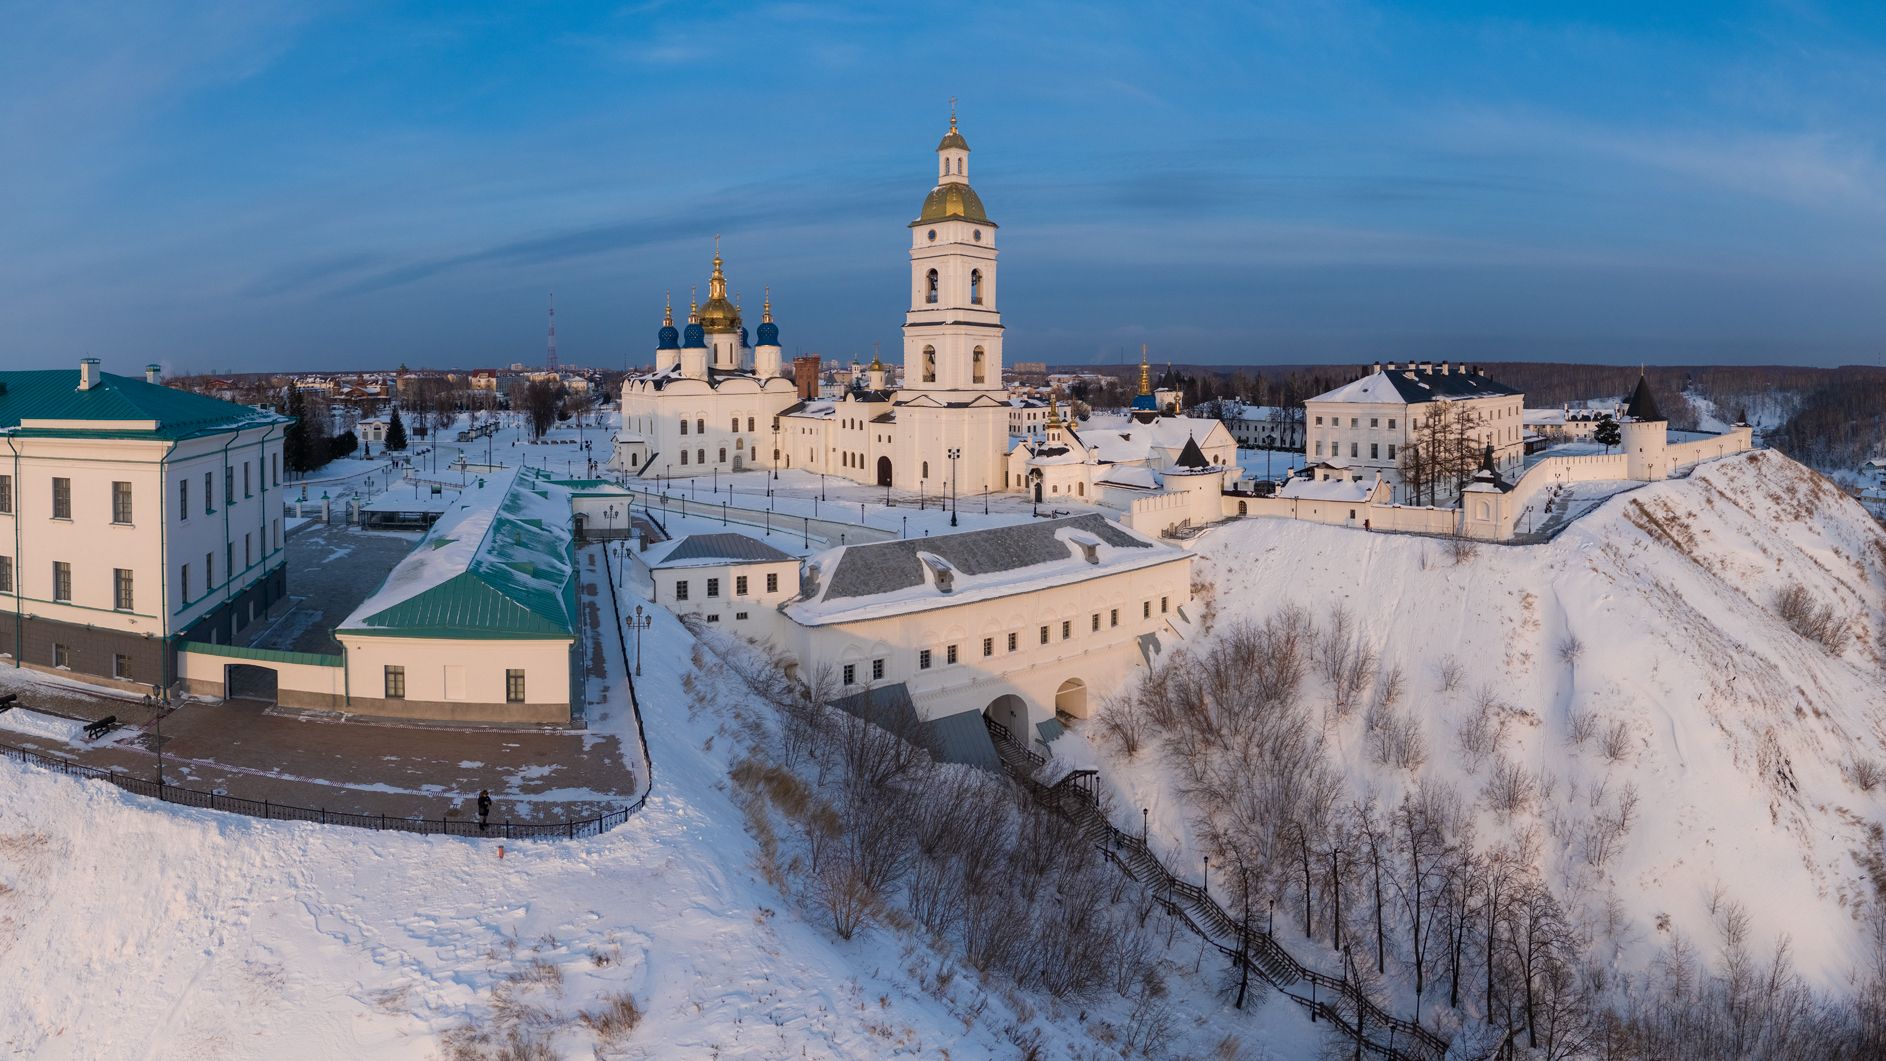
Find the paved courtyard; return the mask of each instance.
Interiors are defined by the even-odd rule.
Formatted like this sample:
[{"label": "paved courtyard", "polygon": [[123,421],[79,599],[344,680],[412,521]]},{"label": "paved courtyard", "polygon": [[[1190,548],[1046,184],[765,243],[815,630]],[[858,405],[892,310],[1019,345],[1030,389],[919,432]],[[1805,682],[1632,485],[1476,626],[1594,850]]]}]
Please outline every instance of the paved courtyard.
[{"label": "paved courtyard", "polygon": [[364,531],[339,524],[312,523],[297,529],[287,541],[288,603],[276,607],[266,621],[255,624],[243,640],[247,646],[282,650],[336,654],[342,651],[330,631],[378,588],[388,572],[409,553],[421,536],[418,532]]}]

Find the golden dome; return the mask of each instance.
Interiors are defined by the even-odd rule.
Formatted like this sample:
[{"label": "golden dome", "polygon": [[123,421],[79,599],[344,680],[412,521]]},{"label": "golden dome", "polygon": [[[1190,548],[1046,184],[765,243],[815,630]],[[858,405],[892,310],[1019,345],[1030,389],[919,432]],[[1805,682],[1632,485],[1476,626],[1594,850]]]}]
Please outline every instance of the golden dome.
[{"label": "golden dome", "polygon": [[996,227],[987,217],[982,202],[977,194],[967,183],[953,182],[938,185],[929,193],[924,202],[918,219],[911,223],[911,227],[939,221],[959,219]]},{"label": "golden dome", "polygon": [[709,287],[709,298],[699,309],[698,320],[704,331],[710,333],[739,331],[742,322],[739,309],[727,299],[727,285],[722,269],[722,260],[716,249]]},{"label": "golden dome", "polygon": [[950,129],[939,143],[937,151],[952,149],[958,149],[966,152],[970,150],[964,138],[957,129],[957,119],[953,112],[950,121]]}]

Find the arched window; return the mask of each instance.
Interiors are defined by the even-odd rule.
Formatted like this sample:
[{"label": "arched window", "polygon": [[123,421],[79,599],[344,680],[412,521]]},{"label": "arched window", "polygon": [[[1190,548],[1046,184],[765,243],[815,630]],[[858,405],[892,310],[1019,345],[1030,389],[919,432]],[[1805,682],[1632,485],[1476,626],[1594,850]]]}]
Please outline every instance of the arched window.
[{"label": "arched window", "polygon": [[698,434],[705,434],[704,418],[697,418],[696,423],[696,430]]},{"label": "arched window", "polygon": [[929,475],[927,460],[921,464],[921,478],[927,479]]},{"label": "arched window", "polygon": [[689,423],[684,418],[680,423],[680,434],[684,436],[689,433]]},{"label": "arched window", "polygon": [[986,363],[984,347],[978,346],[973,349],[973,383],[986,383]]},{"label": "arched window", "polygon": [[755,430],[755,418],[750,415],[747,419],[747,431],[750,433]]},{"label": "arched window", "polygon": [[960,175],[964,173],[965,160],[959,157],[956,161],[956,172]]},{"label": "arched window", "polygon": [[721,447],[719,450],[718,461],[724,464],[727,460],[727,451],[726,447]]},{"label": "arched window", "polygon": [[925,303],[934,304],[938,302],[939,294],[939,280],[937,270],[933,269],[927,272]]},{"label": "arched window", "polygon": [[739,416],[730,417],[730,432],[739,432]]},{"label": "arched window", "polygon": [[680,454],[681,458],[681,463],[685,466],[689,464],[689,452],[683,449]]},{"label": "arched window", "polygon": [[1084,483],[1077,483],[1077,495],[1084,497],[1085,495]]},{"label": "arched window", "polygon": [[970,300],[972,304],[981,304],[983,300],[981,288],[982,279],[980,269],[970,271]]},{"label": "arched window", "polygon": [[697,450],[697,463],[705,463],[705,448]]},{"label": "arched window", "polygon": [[922,355],[923,360],[922,367],[922,381],[928,383],[936,382],[936,354],[934,346],[925,346]]}]

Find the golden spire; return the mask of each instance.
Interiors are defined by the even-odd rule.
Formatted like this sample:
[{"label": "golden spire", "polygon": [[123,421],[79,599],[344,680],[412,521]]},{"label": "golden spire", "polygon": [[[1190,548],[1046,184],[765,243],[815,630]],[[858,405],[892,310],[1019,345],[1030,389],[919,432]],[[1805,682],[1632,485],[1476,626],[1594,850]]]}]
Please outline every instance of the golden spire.
[{"label": "golden spire", "polygon": [[1050,391],[1049,412],[1047,426],[1050,428],[1059,428],[1062,424],[1058,409],[1058,405],[1055,393]]},{"label": "golden spire", "polygon": [[671,291],[665,291],[664,296],[665,303],[663,325],[665,327],[671,327],[673,323]]},{"label": "golden spire", "polygon": [[770,304],[770,287],[768,286],[763,288],[764,295],[763,306],[762,323],[772,323]]},{"label": "golden spire", "polygon": [[690,302],[688,316],[688,323],[693,324],[698,323],[697,314],[697,304],[696,300],[697,288],[691,285],[690,292]]},{"label": "golden spire", "polygon": [[1142,344],[1142,353],[1138,394],[1144,396],[1148,396],[1152,394],[1146,344]]}]

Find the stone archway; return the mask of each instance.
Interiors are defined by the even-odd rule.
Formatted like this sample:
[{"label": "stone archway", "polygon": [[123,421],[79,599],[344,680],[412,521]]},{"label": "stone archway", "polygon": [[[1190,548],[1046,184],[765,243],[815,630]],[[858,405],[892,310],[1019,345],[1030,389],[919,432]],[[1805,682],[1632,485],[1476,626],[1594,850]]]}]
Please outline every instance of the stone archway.
[{"label": "stone archway", "polygon": [[889,456],[879,456],[876,467],[877,477],[876,485],[887,487],[892,486],[893,476],[893,467]]},{"label": "stone archway", "polygon": [[1019,696],[1011,693],[999,696],[990,702],[983,712],[986,718],[1005,728],[1013,739],[1026,745],[1033,736],[1027,731],[1028,709],[1026,702]]},{"label": "stone archway", "polygon": [[1084,681],[1078,678],[1070,678],[1062,683],[1055,694],[1055,710],[1057,715],[1066,715],[1076,718],[1085,718],[1089,716],[1088,689]]},{"label": "stone archway", "polygon": [[275,706],[278,694],[277,673],[273,668],[244,664],[230,664],[225,666],[224,701],[240,701],[265,706]]}]

